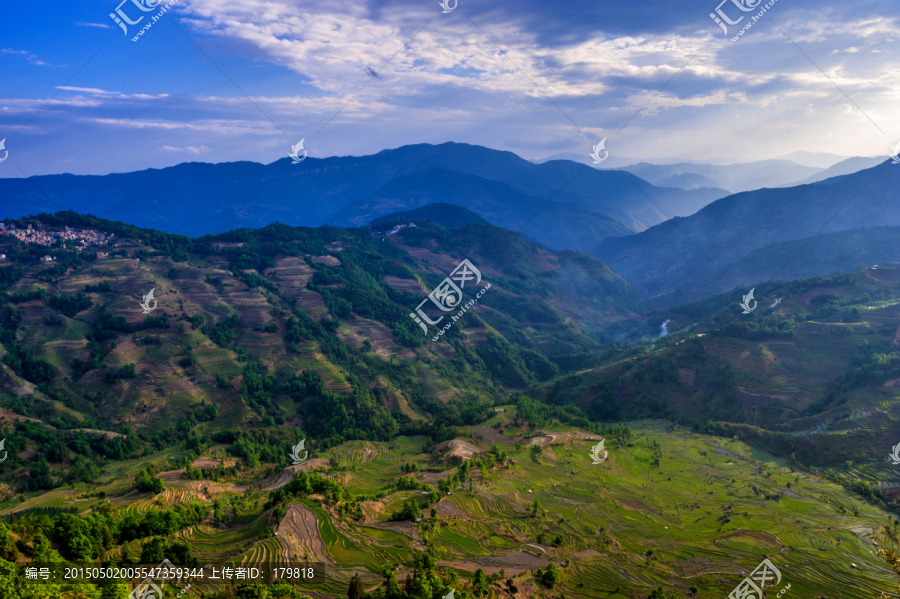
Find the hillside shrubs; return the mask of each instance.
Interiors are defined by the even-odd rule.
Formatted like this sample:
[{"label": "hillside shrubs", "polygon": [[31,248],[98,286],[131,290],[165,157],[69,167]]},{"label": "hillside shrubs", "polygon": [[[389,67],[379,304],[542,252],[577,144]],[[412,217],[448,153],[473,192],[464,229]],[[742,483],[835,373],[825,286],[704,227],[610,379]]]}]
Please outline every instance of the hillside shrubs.
[{"label": "hillside shrubs", "polygon": [[81,292],[75,295],[67,295],[57,294],[49,298],[49,304],[68,317],[73,317],[78,313],[89,308],[92,304],[92,300]]},{"label": "hillside shrubs", "polygon": [[113,288],[110,282],[106,280],[102,280],[96,285],[88,285],[84,287],[83,291],[87,293],[108,293],[113,291]]},{"label": "hillside shrubs", "polygon": [[164,489],[164,484],[162,479],[154,476],[146,470],[142,470],[135,478],[135,488],[140,492],[151,492],[155,495],[161,493]]}]

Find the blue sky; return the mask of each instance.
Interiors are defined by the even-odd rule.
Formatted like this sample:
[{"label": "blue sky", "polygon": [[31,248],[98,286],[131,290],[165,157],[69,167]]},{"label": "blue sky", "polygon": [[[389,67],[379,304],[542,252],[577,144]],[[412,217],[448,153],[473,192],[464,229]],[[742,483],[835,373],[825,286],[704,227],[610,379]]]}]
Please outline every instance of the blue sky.
[{"label": "blue sky", "polygon": [[[895,2],[779,0],[735,43],[709,18],[719,1],[563,2],[459,0],[456,10],[444,15],[437,0],[379,2],[260,0],[180,0],[136,42],[130,40],[166,2],[144,13],[134,3],[156,4],[158,0],[126,0],[121,9],[130,19],[145,18],[125,35],[109,16],[120,3],[111,1],[6,5],[0,29],[0,132],[11,157],[0,165],[0,177],[57,173],[100,174],[162,167],[188,161],[277,161],[302,137],[311,156],[362,155],[411,143],[468,142],[539,158],[562,152],[587,153],[603,137],[612,157],[759,160],[802,150],[848,155],[885,155],[900,139],[900,9]],[[728,32],[735,33],[766,3],[759,0],[728,0],[722,9],[731,18],[746,17]],[[744,13],[735,6],[740,2],[758,7]]]}]

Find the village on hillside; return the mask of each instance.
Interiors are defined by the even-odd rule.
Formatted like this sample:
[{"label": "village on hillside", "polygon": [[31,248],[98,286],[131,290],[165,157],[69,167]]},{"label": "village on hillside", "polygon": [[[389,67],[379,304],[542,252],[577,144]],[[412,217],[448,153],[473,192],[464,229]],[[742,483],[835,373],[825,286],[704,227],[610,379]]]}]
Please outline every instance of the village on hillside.
[{"label": "village on hillside", "polygon": [[67,226],[62,229],[35,229],[29,224],[26,229],[20,229],[0,222],[0,236],[13,237],[26,244],[37,245],[48,247],[56,245],[65,246],[67,241],[74,241],[73,249],[80,251],[91,246],[108,246],[115,234],[91,229],[84,229],[78,230]]}]

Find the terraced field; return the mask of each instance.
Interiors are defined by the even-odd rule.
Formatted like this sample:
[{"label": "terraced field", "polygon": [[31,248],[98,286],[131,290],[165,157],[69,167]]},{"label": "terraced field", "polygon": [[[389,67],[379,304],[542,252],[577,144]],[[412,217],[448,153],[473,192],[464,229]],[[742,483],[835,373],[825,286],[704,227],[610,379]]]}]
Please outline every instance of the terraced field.
[{"label": "terraced field", "polygon": [[[580,597],[641,597],[657,586],[684,593],[697,586],[699,597],[723,597],[766,556],[778,567],[795,597],[872,597],[897,587],[897,577],[872,551],[893,542],[893,519],[842,489],[739,442],[679,431],[665,432],[665,422],[632,422],[636,435],[627,445],[607,438],[610,459],[597,466],[587,456],[592,436],[559,426],[542,431],[541,451],[532,459],[528,446],[516,451],[514,437],[503,444],[517,464],[488,471],[486,479],[474,468],[469,481],[438,501],[436,522],[428,515],[421,523],[377,520],[364,524],[337,515],[333,508],[313,498],[290,505],[275,532],[267,530],[272,516],[261,507],[267,490],[230,495],[238,512],[221,524],[201,523],[174,536],[187,542],[203,563],[261,564],[275,561],[320,563],[323,577],[307,587],[311,591],[340,593],[353,573],[363,573],[367,586],[377,584],[382,566],[408,564],[414,552],[430,546],[440,565],[470,577],[477,568],[515,578],[521,590],[538,592],[530,572],[549,563],[562,564],[562,583],[554,592]],[[422,440],[401,438],[389,446],[357,441],[330,450],[331,457],[353,469],[345,484],[353,493],[369,493],[401,475],[400,465],[409,462],[434,463],[435,457],[421,452]],[[130,495],[116,501],[122,513],[140,513],[193,500],[187,481],[171,480],[158,498]],[[878,480],[887,468],[853,467],[855,477]],[[401,492],[385,496],[386,513],[417,493]],[[24,507],[49,505],[63,496],[50,494]],[[508,405],[498,418],[507,423],[515,416],[515,408]],[[132,542],[123,550],[138,557],[141,543]],[[428,472],[415,475],[426,481]]]},{"label": "terraced field", "polygon": [[[350,296],[360,314],[346,312],[339,290],[363,284],[369,274],[330,285],[343,272],[363,272],[376,252],[361,254],[330,239],[305,254],[227,259],[204,251],[179,262],[166,258],[101,260],[53,281],[31,270],[9,292],[26,294],[36,286],[71,295],[107,280],[114,292],[88,292],[92,304],[51,326],[35,325],[58,314],[49,300],[12,301],[24,322],[14,338],[59,371],[53,384],[27,383],[2,364],[4,416],[45,428],[25,434],[15,477],[37,481],[37,454],[50,456],[48,493],[4,481],[0,517],[108,510],[119,517],[172,512],[178,506],[200,506],[194,526],[167,532],[170,541],[184,541],[202,565],[315,564],[316,578],[298,585],[318,597],[345,596],[352,575],[359,574],[367,591],[378,587],[388,569],[402,582],[418,556],[427,551],[445,575],[458,575],[460,590],[470,589],[478,570],[503,576],[487,592],[491,599],[512,599],[504,580],[513,579],[520,597],[644,598],[659,586],[680,597],[723,598],[765,557],[778,567],[794,598],[870,598],[897,591],[898,577],[876,551],[900,548],[896,517],[861,499],[900,489],[900,470],[885,460],[900,431],[900,379],[836,389],[835,379],[847,372],[863,342],[896,340],[900,303],[889,300],[840,307],[849,313],[810,321],[819,290],[784,299],[778,317],[799,319],[780,336],[703,333],[640,347],[599,349],[564,321],[524,322],[485,303],[457,340],[424,347],[408,342],[391,313],[408,325],[407,297],[384,296],[384,313]],[[384,256],[393,273],[445,276],[459,259],[436,250],[409,250],[425,264]],[[595,465],[587,452],[601,437],[596,421],[627,420],[634,434],[605,438],[609,458]],[[134,303],[153,287],[170,326],[150,326]],[[107,314],[136,326],[108,341],[100,354],[94,346]],[[531,270],[493,285],[524,303]],[[422,296],[426,287],[418,279],[379,274],[374,280]],[[302,464],[288,467],[282,447],[306,437],[310,456]],[[329,394],[302,396],[302,370],[315,370]],[[148,469],[163,482],[162,493],[137,492],[135,477]],[[137,560],[152,537],[143,537],[106,554]],[[54,433],[44,447],[43,431],[109,429],[104,436]],[[553,590],[535,575],[552,563],[560,572]],[[78,474],[76,455],[88,455],[96,471]],[[696,427],[642,418],[664,413]],[[670,330],[713,326],[691,321],[670,323]],[[303,471],[316,485],[289,485]],[[560,424],[559,418],[593,427],[594,432]],[[134,378],[115,373],[135,363]],[[813,410],[831,392],[834,404]],[[222,589],[208,580],[195,590]],[[835,481],[859,485],[855,495]],[[506,276],[485,266],[485,278]],[[83,368],[95,354],[100,367]],[[322,286],[309,289],[315,272]],[[559,353],[538,351],[560,344]]]}]

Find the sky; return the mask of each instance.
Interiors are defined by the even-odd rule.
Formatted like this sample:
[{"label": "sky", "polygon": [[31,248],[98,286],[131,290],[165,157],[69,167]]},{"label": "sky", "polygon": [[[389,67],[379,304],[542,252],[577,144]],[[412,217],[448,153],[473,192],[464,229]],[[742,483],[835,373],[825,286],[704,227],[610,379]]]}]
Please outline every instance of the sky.
[{"label": "sky", "polygon": [[[615,2],[610,1],[500,2],[461,0],[446,14],[438,1],[250,0],[90,0],[82,2],[7,3],[0,27],[0,136],[9,155],[0,165],[0,178],[62,173],[104,174],[165,167],[184,162],[276,161],[302,139],[309,156],[366,155],[412,143],[465,142],[513,152],[530,160],[568,152],[586,154],[603,138],[612,158],[756,161],[799,151],[886,157],[900,140],[900,4],[892,0],[847,2],[840,0],[714,0]],[[733,22],[726,35],[709,15],[718,9]],[[122,28],[109,16],[118,9],[135,24]],[[753,25],[734,41],[732,37],[749,23]],[[169,2],[173,3],[156,22],[151,22]],[[767,5],[764,16],[751,21]]]}]

